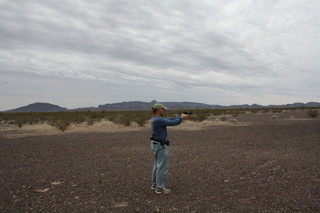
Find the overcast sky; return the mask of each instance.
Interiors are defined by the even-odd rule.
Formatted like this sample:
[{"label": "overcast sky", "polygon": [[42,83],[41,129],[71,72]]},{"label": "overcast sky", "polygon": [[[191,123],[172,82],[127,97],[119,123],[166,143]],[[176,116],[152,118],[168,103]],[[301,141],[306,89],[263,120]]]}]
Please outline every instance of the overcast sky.
[{"label": "overcast sky", "polygon": [[224,105],[245,104],[284,104],[298,102],[320,101],[320,0],[174,0],[94,0],[0,0],[0,110],[12,109],[38,102],[46,102],[70,109],[81,107],[97,106],[101,104],[129,101],[185,101]]}]

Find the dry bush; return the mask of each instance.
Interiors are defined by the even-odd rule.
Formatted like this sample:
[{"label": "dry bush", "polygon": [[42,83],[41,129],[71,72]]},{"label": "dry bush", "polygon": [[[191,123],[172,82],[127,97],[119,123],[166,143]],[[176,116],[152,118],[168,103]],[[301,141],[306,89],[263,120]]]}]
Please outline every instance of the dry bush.
[{"label": "dry bush", "polygon": [[314,109],[309,109],[309,111],[307,113],[308,116],[312,118],[314,118],[318,116],[319,115],[319,111],[315,109],[313,110]]},{"label": "dry bush", "polygon": [[67,129],[68,125],[69,127],[71,123],[69,122],[71,121],[65,120],[55,120],[52,124],[51,122],[51,126],[55,127],[63,132]]}]

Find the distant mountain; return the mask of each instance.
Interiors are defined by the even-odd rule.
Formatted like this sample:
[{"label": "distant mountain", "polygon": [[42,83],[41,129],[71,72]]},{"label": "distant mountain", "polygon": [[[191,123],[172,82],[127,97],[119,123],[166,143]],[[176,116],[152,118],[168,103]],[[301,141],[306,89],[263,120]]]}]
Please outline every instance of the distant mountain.
[{"label": "distant mountain", "polygon": [[85,107],[81,108],[70,109],[67,111],[98,111],[100,110],[96,107]]},{"label": "distant mountain", "polygon": [[68,111],[68,109],[66,108],[60,107],[60,106],[47,103],[34,103],[32,104],[18,108],[6,111],[4,112],[55,112],[64,111]]},{"label": "distant mountain", "polygon": [[109,104],[99,105],[98,108],[99,110],[116,111],[120,111],[137,110],[144,110],[151,109],[151,106],[155,103],[154,101],[147,103],[149,102],[134,101],[130,101],[132,102],[125,102]]},{"label": "distant mountain", "polygon": [[[64,108],[59,106],[48,103],[36,103],[26,106],[6,111],[4,112],[47,112],[70,111],[103,111],[101,110],[110,111],[119,111],[142,110],[150,110],[154,103],[158,102],[154,100],[150,102],[135,101],[116,103],[100,105],[97,107],[90,107],[71,109]],[[272,105],[264,106],[256,104],[248,105],[249,104],[237,105],[226,106],[216,105],[210,105],[202,103],[192,102],[160,102],[169,109],[173,110],[178,109],[222,109],[245,108],[281,108],[304,107],[320,107],[320,103],[316,102],[309,102],[305,104],[303,103],[297,103],[281,105]]]},{"label": "distant mountain", "polygon": [[[157,101],[154,100],[150,102],[133,101],[129,102],[125,102],[110,104],[100,105],[99,104],[98,109],[103,110],[113,111],[117,111],[122,110],[120,111],[135,110],[150,110],[151,108]],[[201,103],[191,102],[160,102],[169,109],[203,109],[207,108],[220,107],[217,105],[210,105]]]}]

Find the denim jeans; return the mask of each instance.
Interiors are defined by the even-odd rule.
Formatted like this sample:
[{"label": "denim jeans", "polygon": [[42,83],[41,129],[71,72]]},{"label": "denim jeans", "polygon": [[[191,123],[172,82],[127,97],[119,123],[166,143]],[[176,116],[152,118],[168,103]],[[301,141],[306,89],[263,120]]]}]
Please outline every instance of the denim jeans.
[{"label": "denim jeans", "polygon": [[157,185],[155,186],[159,189],[163,189],[165,188],[165,184],[166,176],[168,172],[168,166],[169,162],[168,159],[169,155],[168,150],[168,146],[166,145],[162,146],[161,143],[155,141],[151,141],[151,148],[154,154],[154,162],[152,176],[152,184]]}]

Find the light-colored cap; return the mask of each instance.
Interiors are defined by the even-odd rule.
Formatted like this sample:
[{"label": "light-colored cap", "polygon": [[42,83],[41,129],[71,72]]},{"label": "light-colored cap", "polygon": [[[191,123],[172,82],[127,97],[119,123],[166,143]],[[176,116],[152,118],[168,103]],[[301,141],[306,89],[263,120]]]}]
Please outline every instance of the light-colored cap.
[{"label": "light-colored cap", "polygon": [[162,105],[164,104],[159,103],[155,103],[152,108],[153,109],[168,109]]}]

